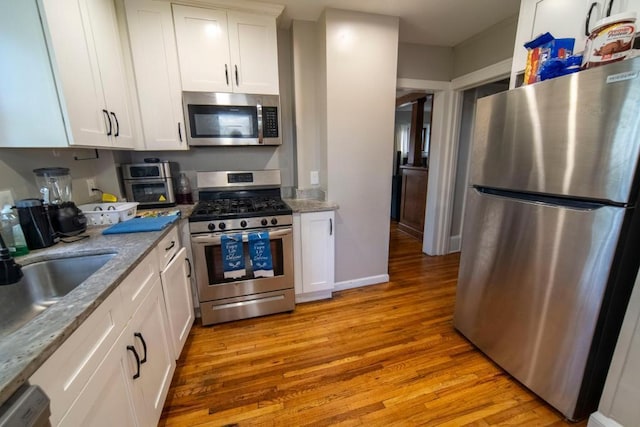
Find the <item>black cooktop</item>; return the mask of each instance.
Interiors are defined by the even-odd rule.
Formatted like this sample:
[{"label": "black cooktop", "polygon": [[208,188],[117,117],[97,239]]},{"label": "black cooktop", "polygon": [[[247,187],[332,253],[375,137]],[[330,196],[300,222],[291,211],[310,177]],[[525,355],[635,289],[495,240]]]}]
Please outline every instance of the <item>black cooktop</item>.
[{"label": "black cooktop", "polygon": [[246,192],[200,192],[200,196],[201,200],[195,206],[189,218],[190,221],[197,221],[244,218],[263,216],[286,215],[292,214],[291,208],[279,197],[279,190],[276,192],[262,192],[258,191]]}]

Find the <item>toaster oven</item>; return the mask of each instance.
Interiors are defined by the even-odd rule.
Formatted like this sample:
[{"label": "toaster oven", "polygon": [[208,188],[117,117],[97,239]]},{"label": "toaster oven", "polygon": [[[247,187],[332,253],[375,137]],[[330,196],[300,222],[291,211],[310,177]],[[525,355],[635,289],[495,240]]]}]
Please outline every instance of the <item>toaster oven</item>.
[{"label": "toaster oven", "polygon": [[125,164],[121,165],[121,170],[123,186],[125,195],[128,201],[139,202],[138,208],[142,209],[146,208],[169,207],[176,205],[176,201],[174,189],[174,178],[177,174],[177,164],[173,162],[163,161],[152,163],[143,163]]}]

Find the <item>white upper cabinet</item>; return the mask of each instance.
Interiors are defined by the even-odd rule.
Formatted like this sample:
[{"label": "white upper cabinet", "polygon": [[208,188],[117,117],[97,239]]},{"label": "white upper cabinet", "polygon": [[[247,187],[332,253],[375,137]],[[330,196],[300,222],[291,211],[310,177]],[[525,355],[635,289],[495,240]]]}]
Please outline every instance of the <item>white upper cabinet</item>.
[{"label": "white upper cabinet", "polygon": [[60,97],[67,117],[69,145],[116,148],[133,148],[135,143],[133,109],[131,105],[119,32],[113,0],[42,0],[45,31],[49,38],[54,73],[60,86]]},{"label": "white upper cabinet", "polygon": [[185,133],[183,112],[181,98],[181,85],[171,7],[170,2],[147,0],[127,0],[125,4],[127,24],[131,48],[144,137],[144,150],[188,150]]},{"label": "white upper cabinet", "polygon": [[587,28],[592,29],[595,23],[604,13],[604,0],[597,1],[589,0],[522,0],[520,7],[513,57],[511,81],[511,88],[515,87],[516,75],[522,73],[526,66],[527,53],[524,44],[542,33],[549,32],[556,38],[575,38],[574,53],[583,52],[587,36],[586,32]]},{"label": "white upper cabinet", "polygon": [[271,17],[254,15],[245,13],[228,12],[228,23],[230,54],[233,67],[233,78],[234,92],[265,94],[279,94],[277,36],[275,19]]},{"label": "white upper cabinet", "polygon": [[228,92],[266,94],[279,94],[276,23],[275,16],[265,16],[246,13],[173,5],[173,13],[183,91]]},{"label": "white upper cabinet", "polygon": [[[636,24],[640,23],[640,0],[611,0],[611,9],[610,14],[612,15],[621,13],[626,12],[634,12],[637,14],[636,19]],[[609,3],[607,3],[607,8],[609,7]]]},{"label": "white upper cabinet", "polygon": [[64,147],[68,145],[66,132],[45,38],[40,20],[36,1],[7,0],[2,2],[2,13],[0,13],[0,70],[0,141],[0,147]]},{"label": "white upper cabinet", "polygon": [[595,26],[598,20],[606,17],[608,10],[611,15],[632,11],[637,13],[640,20],[640,0],[521,0],[513,58],[511,80],[511,88],[515,86],[516,76],[524,71],[526,64],[527,52],[523,45],[542,33],[549,32],[556,38],[575,38],[574,53],[583,52],[588,34]]}]

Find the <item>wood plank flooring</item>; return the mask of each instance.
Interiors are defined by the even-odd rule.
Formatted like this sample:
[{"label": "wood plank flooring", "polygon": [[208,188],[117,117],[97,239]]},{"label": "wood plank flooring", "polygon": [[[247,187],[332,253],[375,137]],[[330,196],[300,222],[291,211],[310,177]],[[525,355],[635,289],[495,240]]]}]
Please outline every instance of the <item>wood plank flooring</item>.
[{"label": "wood plank flooring", "polygon": [[419,242],[400,231],[392,224],[388,283],[334,293],[334,299],[297,305],[295,312],[207,327],[194,326],[178,364],[160,422],[160,426],[360,426],[487,426],[502,425],[525,426],[586,426],[586,421],[572,424],[502,371],[453,329],[452,320],[459,255],[429,257],[421,253]]}]

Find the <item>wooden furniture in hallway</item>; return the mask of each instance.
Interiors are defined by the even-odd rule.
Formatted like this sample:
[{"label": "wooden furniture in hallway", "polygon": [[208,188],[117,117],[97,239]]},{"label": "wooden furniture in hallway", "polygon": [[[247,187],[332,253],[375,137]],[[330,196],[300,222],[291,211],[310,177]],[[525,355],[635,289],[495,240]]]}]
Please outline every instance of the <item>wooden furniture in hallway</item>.
[{"label": "wooden furniture in hallway", "polygon": [[421,243],[398,230],[394,222],[391,232],[389,273],[391,282],[334,293],[334,299],[297,305],[295,312],[206,327],[194,326],[178,364],[160,424],[164,426],[221,426],[231,424],[242,426],[360,425],[491,426],[495,425],[586,426],[586,421],[572,424],[501,370],[453,329],[452,320],[459,256],[455,254],[432,258],[421,253]]},{"label": "wooden furniture in hallway", "polygon": [[412,109],[407,164],[400,167],[402,178],[401,202],[399,224],[399,228],[422,241],[425,217],[428,176],[427,164],[423,164],[423,154],[425,150],[425,143],[429,138],[424,120],[425,102],[432,103],[428,111],[432,111],[433,96],[423,93],[411,93],[396,99],[396,106],[411,103]]},{"label": "wooden furniture in hallway", "polygon": [[426,202],[428,179],[428,169],[423,167],[401,166],[402,178],[402,194],[401,201],[399,229],[408,233],[422,242],[425,219]]}]

